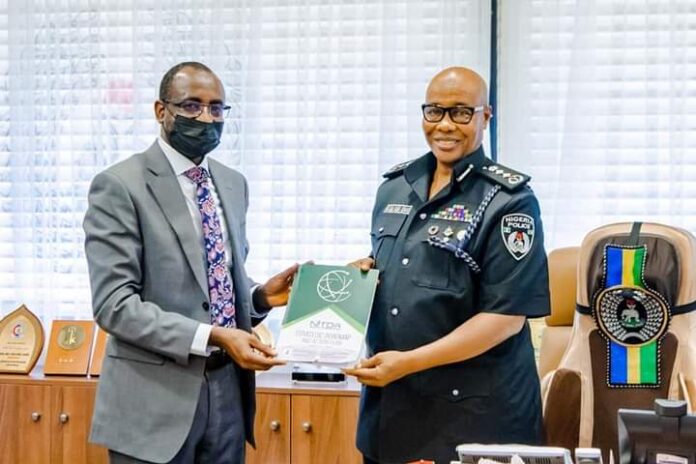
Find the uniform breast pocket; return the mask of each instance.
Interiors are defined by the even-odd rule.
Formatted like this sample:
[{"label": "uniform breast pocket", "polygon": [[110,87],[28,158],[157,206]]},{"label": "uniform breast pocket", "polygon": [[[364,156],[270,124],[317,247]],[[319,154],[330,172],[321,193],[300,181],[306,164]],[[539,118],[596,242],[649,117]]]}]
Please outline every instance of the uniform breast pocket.
[{"label": "uniform breast pocket", "polygon": [[429,223],[427,231],[415,241],[411,255],[411,262],[416,268],[412,275],[412,282],[417,286],[437,289],[455,293],[460,293],[471,288],[471,276],[468,268],[463,260],[455,256],[453,251],[429,244],[430,236],[436,236],[441,239],[450,240],[453,245],[457,243],[455,231],[451,231],[451,221],[436,221]]},{"label": "uniform breast pocket", "polygon": [[412,277],[413,283],[419,286],[440,289],[450,289],[451,285],[450,278],[450,273],[452,266],[451,261],[453,257],[452,253],[447,250],[432,246],[428,243],[428,239],[425,238],[418,241],[416,245],[411,259],[414,266],[417,266],[416,272],[413,272]]},{"label": "uniform breast pocket", "polygon": [[376,219],[371,232],[372,248],[372,254],[378,266],[382,266],[386,265],[397,237],[402,227],[406,220],[407,215],[397,214],[384,214]]}]

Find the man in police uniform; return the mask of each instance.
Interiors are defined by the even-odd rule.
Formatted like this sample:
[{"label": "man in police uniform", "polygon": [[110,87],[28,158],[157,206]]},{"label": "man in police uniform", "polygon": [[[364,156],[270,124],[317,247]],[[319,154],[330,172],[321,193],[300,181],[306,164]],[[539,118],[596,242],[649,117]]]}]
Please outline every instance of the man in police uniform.
[{"label": "man in police uniform", "polygon": [[548,274],[538,202],[527,184],[529,177],[486,159],[481,146],[484,132],[491,116],[485,81],[476,73],[465,68],[447,68],[436,75],[428,87],[423,112],[423,128],[431,153],[390,169],[378,191],[373,212],[371,257],[354,263],[364,269],[375,266],[381,274],[367,337],[370,358],[345,371],[366,385],[362,394],[357,443],[367,463],[402,463],[420,458],[446,464],[456,458],[455,447],[462,443],[515,443],[538,444],[542,441],[541,400],[527,317],[540,317],[549,314]]}]

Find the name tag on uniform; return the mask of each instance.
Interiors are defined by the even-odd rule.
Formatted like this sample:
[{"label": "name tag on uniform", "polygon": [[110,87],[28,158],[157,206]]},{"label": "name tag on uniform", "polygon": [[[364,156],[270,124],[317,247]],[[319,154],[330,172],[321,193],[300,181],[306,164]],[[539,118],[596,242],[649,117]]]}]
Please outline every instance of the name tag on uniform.
[{"label": "name tag on uniform", "polygon": [[408,215],[412,209],[412,205],[394,204],[389,204],[384,208],[384,213],[399,214]]}]

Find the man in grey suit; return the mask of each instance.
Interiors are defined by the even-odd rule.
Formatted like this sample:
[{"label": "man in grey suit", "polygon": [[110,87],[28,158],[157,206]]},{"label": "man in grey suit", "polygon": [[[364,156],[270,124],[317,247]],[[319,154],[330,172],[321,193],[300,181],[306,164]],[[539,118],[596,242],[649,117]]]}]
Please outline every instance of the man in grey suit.
[{"label": "man in grey suit", "polygon": [[228,110],[221,81],[210,69],[200,63],[188,62],[173,66],[162,79],[159,98],[154,105],[155,115],[162,128],[159,138],[150,148],[102,171],[92,182],[84,225],[95,320],[110,335],[98,388],[90,441],[108,447],[111,463],[243,463],[245,440],[253,444],[254,394],[254,370],[265,370],[282,363],[272,349],[251,335],[251,327],[261,321],[272,307],[286,304],[296,264],[260,285],[254,285],[244,270],[248,248],[244,227],[249,194],[244,176],[205,156],[219,144],[224,118]]}]

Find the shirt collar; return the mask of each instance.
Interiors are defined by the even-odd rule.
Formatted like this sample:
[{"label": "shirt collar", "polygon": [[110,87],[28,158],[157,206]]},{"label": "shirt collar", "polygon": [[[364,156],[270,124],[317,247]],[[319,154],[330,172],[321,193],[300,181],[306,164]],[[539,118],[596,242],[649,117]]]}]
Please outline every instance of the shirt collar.
[{"label": "shirt collar", "polygon": [[486,159],[482,144],[475,151],[464,157],[455,164],[454,169],[454,175],[455,179],[456,179],[467,170],[471,168],[475,171],[479,170],[479,169],[490,162]]},{"label": "shirt collar", "polygon": [[[407,181],[412,184],[421,178],[428,176],[432,176],[436,166],[436,161],[432,151],[415,160],[407,166],[404,173]],[[456,180],[462,174],[469,169],[471,164],[473,170],[477,170],[485,165],[490,163],[485,156],[482,145],[473,152],[465,156],[456,163],[453,170],[453,176]]]},{"label": "shirt collar", "polygon": [[[415,160],[406,167],[404,173],[405,180],[409,183],[416,194],[420,197],[422,201],[427,201],[428,191],[433,174],[436,167],[436,159],[432,152],[428,153]],[[463,185],[461,181],[468,176],[470,172],[478,170],[485,165],[491,163],[486,157],[482,146],[479,146],[476,150],[458,161],[453,168],[453,180],[456,184]]]},{"label": "shirt collar", "polygon": [[[165,141],[162,136],[158,136],[157,142],[158,140],[159,145],[172,168],[176,176],[182,176],[185,172],[197,165],[181,154]],[[209,172],[207,155],[198,166],[204,168]]]}]

